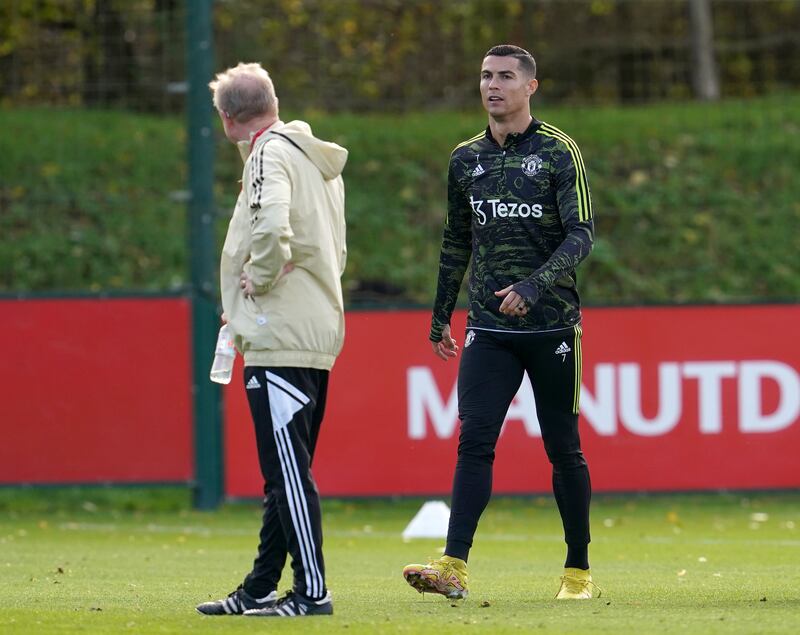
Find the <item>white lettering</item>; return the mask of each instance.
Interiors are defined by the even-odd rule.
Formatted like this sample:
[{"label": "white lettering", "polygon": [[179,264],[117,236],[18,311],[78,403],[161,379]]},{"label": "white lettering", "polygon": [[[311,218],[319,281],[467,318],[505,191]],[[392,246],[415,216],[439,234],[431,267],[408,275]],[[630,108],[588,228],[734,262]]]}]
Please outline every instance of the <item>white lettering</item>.
[{"label": "white lettering", "polygon": [[[738,379],[738,430],[743,433],[771,433],[785,429],[800,420],[800,374],[789,364],[772,360],[737,362],[727,360],[717,361],[664,362],[658,365],[658,389],[647,389],[648,398],[644,404],[640,365],[635,363],[599,363],[594,368],[593,392],[581,385],[581,414],[599,436],[615,436],[620,424],[633,434],[648,437],[664,435],[674,429],[682,419],[683,400],[682,379],[697,380],[698,404],[698,430],[703,435],[721,434],[724,426],[723,397],[723,380]],[[411,439],[424,439],[429,435],[429,426],[438,439],[452,438],[458,428],[457,383],[453,385],[445,402],[429,366],[416,366],[407,369],[408,434]],[[529,437],[540,437],[541,433],[533,390],[526,375],[507,412],[504,422],[521,421]],[[765,412],[764,382],[773,382],[777,389],[777,404],[771,412]],[[647,418],[643,413],[646,407],[650,411],[654,400],[657,407],[655,415]]]},{"label": "white lettering", "polygon": [[473,212],[479,225],[484,225],[487,220],[487,212],[482,209],[484,203],[488,203],[491,207],[491,214],[492,218],[517,218],[519,217],[526,218],[530,216],[536,218],[541,218],[543,214],[543,208],[542,204],[533,204],[510,202],[503,202],[499,199],[492,199],[486,200],[476,199],[471,194],[469,201]]},{"label": "white lettering", "polygon": [[475,214],[480,225],[484,225],[486,222],[486,214],[482,210],[482,205],[484,201],[475,199],[471,194],[470,197],[470,203],[472,210]]},{"label": "white lettering", "polygon": [[723,378],[736,377],[736,364],[732,361],[723,361],[721,362],[690,362],[683,364],[683,376],[689,378],[698,380],[699,420],[699,429],[702,434],[719,434],[722,430],[722,404],[721,383]]},{"label": "white lettering", "polygon": [[644,418],[641,409],[641,393],[640,368],[638,364],[626,363],[619,366],[619,397],[621,422],[629,431],[642,436],[659,436],[667,433],[675,427],[679,420],[681,412],[681,393],[680,368],[677,363],[664,363],[659,365],[659,407],[657,415],[651,419]]},{"label": "white lettering", "polygon": [[458,421],[457,384],[453,386],[447,404],[443,403],[431,369],[427,367],[421,366],[407,368],[408,432],[410,439],[424,439],[427,435],[426,421],[429,419],[437,437],[443,439],[453,437]]},{"label": "white lettering", "polygon": [[604,436],[614,436],[617,431],[616,403],[615,396],[615,369],[613,364],[603,363],[595,365],[595,376],[594,380],[595,392],[594,397],[582,384],[581,389],[581,403],[580,408],[587,421],[598,434]]},{"label": "white lettering", "polygon": [[[739,427],[742,432],[749,433],[773,432],[784,429],[793,423],[800,415],[800,378],[793,368],[783,363],[775,361],[747,361],[739,364]],[[764,379],[772,379],[778,384],[779,392],[778,405],[774,413],[764,415],[761,388]]]}]

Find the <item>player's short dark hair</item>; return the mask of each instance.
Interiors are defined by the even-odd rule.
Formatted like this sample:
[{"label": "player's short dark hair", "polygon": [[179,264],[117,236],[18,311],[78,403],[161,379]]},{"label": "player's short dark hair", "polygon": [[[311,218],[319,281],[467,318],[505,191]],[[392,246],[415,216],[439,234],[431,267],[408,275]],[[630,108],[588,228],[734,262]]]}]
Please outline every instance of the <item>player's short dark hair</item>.
[{"label": "player's short dark hair", "polygon": [[532,78],[536,78],[536,62],[532,55],[526,50],[518,46],[506,44],[502,44],[493,47],[488,50],[484,57],[493,56],[498,56],[503,57],[508,56],[516,58],[519,62],[520,68],[528,74]]}]

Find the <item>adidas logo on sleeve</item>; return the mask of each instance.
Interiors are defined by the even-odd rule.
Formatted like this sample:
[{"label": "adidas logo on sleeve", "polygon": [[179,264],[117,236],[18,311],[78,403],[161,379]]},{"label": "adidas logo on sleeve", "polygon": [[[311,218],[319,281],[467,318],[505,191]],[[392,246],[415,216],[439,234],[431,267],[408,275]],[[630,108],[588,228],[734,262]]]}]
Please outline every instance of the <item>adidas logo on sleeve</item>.
[{"label": "adidas logo on sleeve", "polygon": [[250,378],[246,385],[246,389],[249,390],[256,389],[260,389],[261,385],[255,375]]}]

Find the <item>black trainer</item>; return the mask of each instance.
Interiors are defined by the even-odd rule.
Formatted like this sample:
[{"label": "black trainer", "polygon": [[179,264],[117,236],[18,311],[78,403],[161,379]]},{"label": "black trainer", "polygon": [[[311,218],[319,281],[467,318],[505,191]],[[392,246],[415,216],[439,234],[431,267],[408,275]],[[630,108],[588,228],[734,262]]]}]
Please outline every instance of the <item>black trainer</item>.
[{"label": "black trainer", "polygon": [[205,615],[240,615],[250,609],[261,609],[275,606],[277,602],[277,592],[273,591],[263,598],[255,598],[249,595],[241,585],[224,599],[202,603],[195,608],[198,612]]},{"label": "black trainer", "polygon": [[333,608],[332,597],[329,591],[321,600],[313,600],[305,598],[289,590],[285,596],[281,598],[271,607],[251,609],[246,610],[244,616],[287,617],[292,617],[326,615],[333,615]]}]

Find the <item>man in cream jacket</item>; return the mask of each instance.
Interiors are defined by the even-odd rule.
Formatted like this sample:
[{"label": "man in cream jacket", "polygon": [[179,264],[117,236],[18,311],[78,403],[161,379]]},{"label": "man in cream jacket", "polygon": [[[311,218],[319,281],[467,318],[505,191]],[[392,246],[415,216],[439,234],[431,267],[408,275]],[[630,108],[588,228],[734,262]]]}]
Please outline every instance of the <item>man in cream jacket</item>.
[{"label": "man in cream jacket", "polygon": [[[238,146],[245,161],[241,189],[223,247],[220,273],[223,310],[245,364],[244,383],[255,428],[260,467],[265,481],[265,506],[257,558],[242,584],[226,598],[198,605],[197,610],[207,615],[296,616],[333,614],[333,604],[325,582],[319,497],[310,468],[324,412],[329,372],[343,345],[344,313],[340,279],[346,263],[343,173],[348,153],[343,147],[314,138],[308,124],[299,120],[284,124],[278,117],[278,103],[270,76],[259,64],[241,64],[218,75],[210,86],[227,138]],[[276,589],[288,553],[294,574],[293,590],[279,599]]]}]

